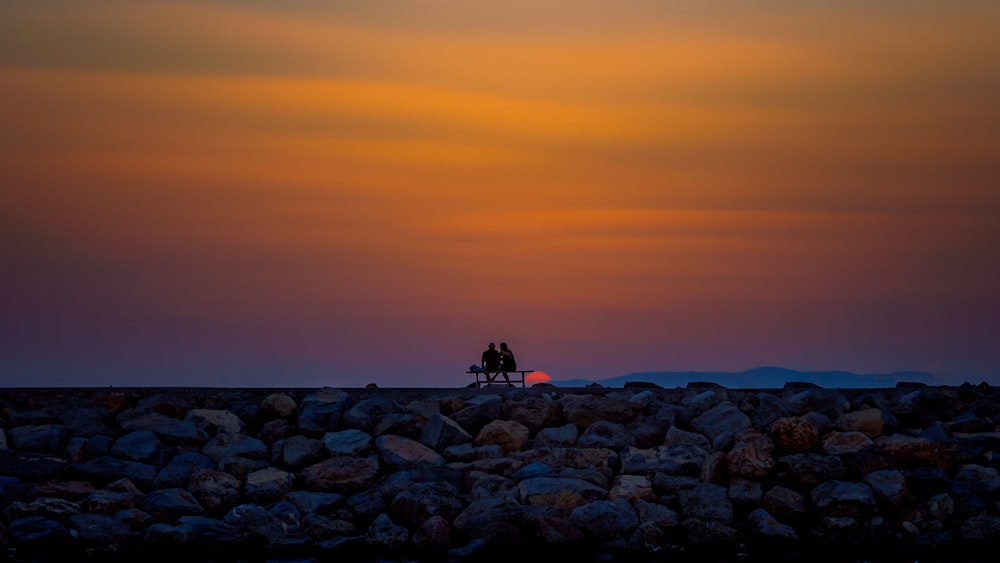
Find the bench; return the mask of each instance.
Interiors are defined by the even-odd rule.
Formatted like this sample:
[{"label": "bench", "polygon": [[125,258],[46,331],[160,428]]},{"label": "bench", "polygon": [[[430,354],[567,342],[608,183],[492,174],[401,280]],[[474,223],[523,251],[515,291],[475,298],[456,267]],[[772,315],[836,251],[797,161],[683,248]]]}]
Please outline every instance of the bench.
[{"label": "bench", "polygon": [[507,380],[503,378],[503,374],[507,372],[511,385],[520,383],[520,387],[525,387],[525,380],[526,374],[532,373],[536,370],[525,370],[491,371],[474,371],[470,370],[465,373],[470,374],[476,375],[476,384],[477,388],[490,387],[495,385],[500,386],[507,386]]}]

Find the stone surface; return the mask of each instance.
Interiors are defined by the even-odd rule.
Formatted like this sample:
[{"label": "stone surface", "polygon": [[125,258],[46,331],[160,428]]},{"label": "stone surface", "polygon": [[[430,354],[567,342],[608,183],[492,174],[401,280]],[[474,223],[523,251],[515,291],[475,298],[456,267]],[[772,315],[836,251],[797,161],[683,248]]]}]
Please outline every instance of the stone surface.
[{"label": "stone surface", "polygon": [[429,389],[0,389],[0,542],[23,557],[64,555],[157,557],[164,554],[254,560],[397,560],[500,561],[526,553],[587,561],[768,561],[792,554],[803,559],[874,560],[885,557],[956,560],[1000,547],[1000,392],[988,386],[930,387],[907,385],[884,389],[831,389],[793,384],[784,389],[744,390],[694,384],[677,390],[638,385],[627,388]]}]

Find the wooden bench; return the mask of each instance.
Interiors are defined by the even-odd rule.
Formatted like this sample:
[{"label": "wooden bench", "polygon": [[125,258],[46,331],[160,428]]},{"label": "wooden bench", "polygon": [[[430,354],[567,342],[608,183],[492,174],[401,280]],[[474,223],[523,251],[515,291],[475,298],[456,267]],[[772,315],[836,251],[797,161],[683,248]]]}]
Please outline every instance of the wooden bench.
[{"label": "wooden bench", "polygon": [[525,387],[525,380],[526,374],[532,373],[536,370],[526,370],[492,371],[474,371],[470,370],[465,373],[476,375],[476,384],[477,388],[490,387],[495,385],[500,386],[506,386],[508,382],[504,379],[503,374],[507,374],[512,385],[519,383],[521,387]]}]

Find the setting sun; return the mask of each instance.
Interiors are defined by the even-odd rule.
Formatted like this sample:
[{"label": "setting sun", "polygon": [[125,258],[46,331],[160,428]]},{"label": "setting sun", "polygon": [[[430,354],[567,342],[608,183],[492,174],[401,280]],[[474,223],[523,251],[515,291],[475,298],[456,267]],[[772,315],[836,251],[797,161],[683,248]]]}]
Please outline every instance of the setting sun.
[{"label": "setting sun", "polygon": [[543,383],[551,381],[552,378],[546,373],[541,371],[535,371],[526,375],[525,380],[525,385],[532,385],[538,383]]}]

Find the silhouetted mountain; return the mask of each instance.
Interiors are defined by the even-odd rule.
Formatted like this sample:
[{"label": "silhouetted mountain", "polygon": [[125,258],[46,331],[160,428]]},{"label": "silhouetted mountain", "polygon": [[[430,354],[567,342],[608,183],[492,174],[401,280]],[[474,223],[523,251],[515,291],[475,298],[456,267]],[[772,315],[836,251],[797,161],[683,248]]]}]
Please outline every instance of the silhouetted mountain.
[{"label": "silhouetted mountain", "polygon": [[584,387],[596,383],[604,387],[624,387],[625,383],[632,382],[652,383],[665,388],[685,387],[692,382],[705,382],[714,383],[733,389],[753,389],[782,388],[788,382],[806,382],[815,384],[825,388],[864,388],[895,387],[898,382],[911,382],[932,385],[941,385],[931,373],[910,371],[876,374],[860,374],[843,371],[798,371],[785,368],[765,366],[739,372],[640,372],[599,380],[572,379],[568,380],[552,380],[551,384],[561,387]]}]

